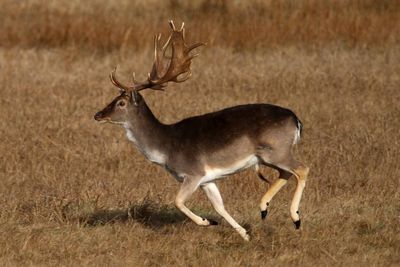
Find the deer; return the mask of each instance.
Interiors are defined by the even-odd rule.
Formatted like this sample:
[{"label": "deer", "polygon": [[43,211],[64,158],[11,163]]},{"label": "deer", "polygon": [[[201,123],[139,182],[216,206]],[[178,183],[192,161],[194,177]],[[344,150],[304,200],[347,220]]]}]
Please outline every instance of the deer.
[{"label": "deer", "polygon": [[[197,189],[201,188],[218,214],[226,220],[240,235],[246,241],[250,240],[249,234],[226,210],[219,190],[216,184],[217,180],[253,166],[261,179],[268,181],[260,172],[260,166],[271,167],[279,172],[279,177],[270,186],[261,199],[260,205],[261,219],[266,218],[271,200],[293,175],[297,182],[290,208],[290,215],[296,229],[300,228],[299,206],[309,170],[307,166],[294,159],[291,149],[299,142],[303,125],[292,110],[270,104],[252,104],[240,105],[201,115],[187,118],[172,124],[164,124],[155,117],[139,91],[147,89],[163,92],[169,82],[182,83],[191,77],[191,62],[199,53],[192,54],[193,50],[206,44],[204,43],[195,43],[191,45],[186,44],[184,22],[178,30],[170,19],[171,33],[165,44],[161,46],[161,34],[154,36],[154,62],[146,80],[142,82],[136,80],[134,72],[132,84],[128,85],[121,83],[116,77],[116,68],[110,72],[111,83],[120,90],[120,94],[116,97],[103,109],[93,116],[96,121],[120,124],[126,131],[127,137],[148,160],[165,168],[181,185],[174,202],[177,208],[199,226],[207,226],[219,224],[216,221],[199,216],[192,212],[185,204]],[[172,52],[167,55],[167,50]]]}]

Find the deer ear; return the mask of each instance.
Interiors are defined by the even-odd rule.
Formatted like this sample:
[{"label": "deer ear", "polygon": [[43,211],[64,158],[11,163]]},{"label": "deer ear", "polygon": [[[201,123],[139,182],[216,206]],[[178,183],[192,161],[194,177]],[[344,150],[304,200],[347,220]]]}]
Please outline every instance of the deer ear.
[{"label": "deer ear", "polygon": [[133,90],[131,94],[131,97],[133,102],[135,106],[138,106],[138,103],[140,99],[140,97],[137,91],[135,90]]}]

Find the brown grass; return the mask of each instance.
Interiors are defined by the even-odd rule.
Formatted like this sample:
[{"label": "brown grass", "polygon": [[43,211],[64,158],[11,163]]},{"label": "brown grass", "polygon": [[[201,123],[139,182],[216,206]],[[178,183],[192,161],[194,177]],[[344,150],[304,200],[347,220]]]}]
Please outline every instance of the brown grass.
[{"label": "brown grass", "polygon": [[[215,0],[213,9],[199,0],[189,5],[179,1],[167,1],[155,12],[151,11],[160,4],[125,1],[115,4],[102,0],[93,0],[82,6],[76,1],[45,2],[32,0],[24,2],[1,1],[0,22],[0,152],[0,202],[0,265],[33,265],[230,266],[294,265],[298,266],[329,265],[398,265],[400,261],[400,195],[399,191],[400,61],[398,1],[290,1],[253,1],[243,6]],[[188,204],[196,213],[217,219],[222,224],[211,228],[202,228],[189,221],[174,208],[173,200],[179,186],[173,178],[160,168],[147,162],[126,139],[123,130],[114,125],[98,125],[91,117],[117,94],[106,77],[115,64],[120,64],[121,78],[132,70],[145,74],[151,63],[151,35],[160,29],[167,30],[166,19],[172,17],[188,21],[189,40],[208,40],[209,44],[193,65],[194,78],[182,85],[171,85],[166,93],[146,92],[145,97],[157,116],[164,122],[173,122],[188,116],[212,111],[232,105],[255,102],[274,103],[294,109],[305,124],[304,137],[295,154],[312,168],[301,206],[303,229],[295,232],[289,217],[288,206],[294,186],[293,180],[273,200],[270,214],[266,221],[259,220],[258,202],[269,186],[258,179],[253,171],[246,171],[219,182],[227,209],[239,222],[252,229],[252,242],[246,243],[217,215],[202,192],[197,192]],[[272,171],[264,170],[266,175],[277,177]]]},{"label": "brown grass", "polygon": [[68,1],[64,0],[56,1],[31,0],[22,2],[9,0],[1,0],[0,23],[0,43],[8,47],[16,45],[27,47],[56,47],[68,45],[77,45],[107,51],[128,47],[136,49],[144,49],[156,30],[165,29],[165,21],[173,17],[176,21],[186,21],[190,27],[197,30],[191,32],[195,39],[206,40],[210,45],[228,46],[237,50],[272,47],[283,45],[304,43],[323,44],[327,42],[338,42],[351,47],[361,45],[376,45],[400,42],[400,1],[380,0],[338,0],[268,1],[261,0],[241,1],[214,0],[210,1],[197,0],[191,1],[176,0],[160,1],[132,1],[128,0],[114,1],[95,0],[83,2],[76,0]]}]

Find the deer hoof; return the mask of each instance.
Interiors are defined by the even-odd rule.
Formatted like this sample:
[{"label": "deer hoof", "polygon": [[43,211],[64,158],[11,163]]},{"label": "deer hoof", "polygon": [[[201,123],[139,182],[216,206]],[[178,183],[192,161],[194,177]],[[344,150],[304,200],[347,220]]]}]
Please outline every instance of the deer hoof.
[{"label": "deer hoof", "polygon": [[266,217],[268,213],[268,210],[264,210],[262,211],[261,212],[261,218],[263,221]]},{"label": "deer hoof", "polygon": [[301,224],[301,220],[300,219],[294,222],[295,228],[297,231],[299,229]]}]

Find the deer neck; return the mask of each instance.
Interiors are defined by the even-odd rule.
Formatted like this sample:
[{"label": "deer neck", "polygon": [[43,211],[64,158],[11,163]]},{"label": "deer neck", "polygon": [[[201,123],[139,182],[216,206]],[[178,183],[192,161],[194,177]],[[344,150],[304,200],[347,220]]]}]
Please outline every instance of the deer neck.
[{"label": "deer neck", "polygon": [[129,112],[128,119],[123,125],[126,131],[127,138],[134,143],[137,148],[151,161],[159,164],[164,165],[167,157],[167,147],[169,143],[168,126],[160,122],[154,115],[143,99],[142,99],[137,107],[133,107]]}]

